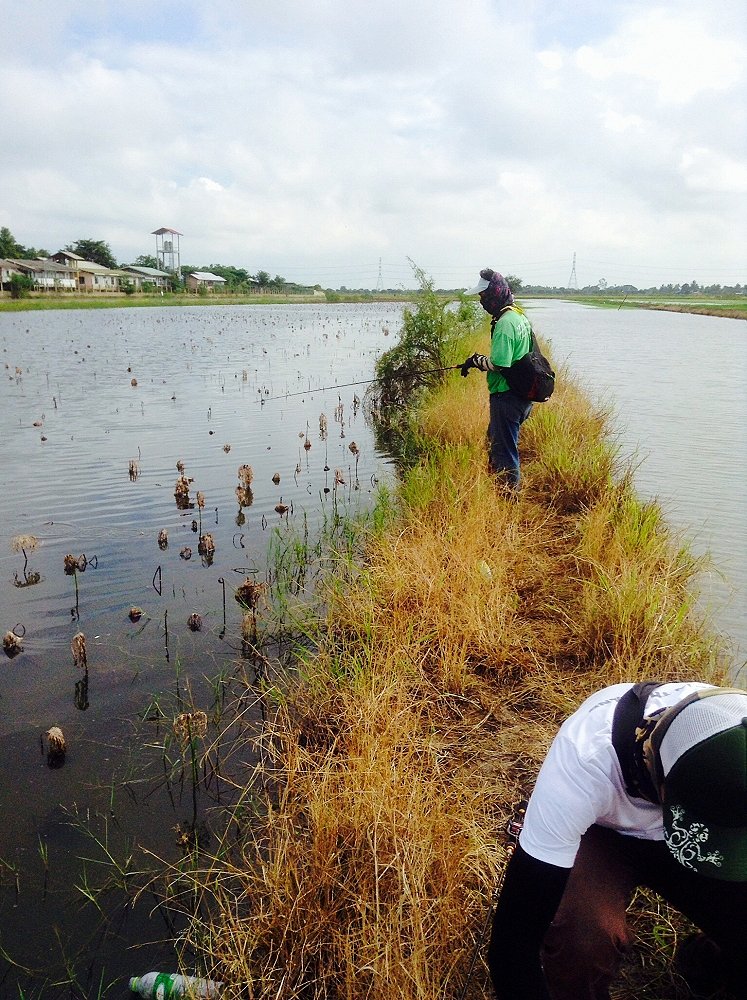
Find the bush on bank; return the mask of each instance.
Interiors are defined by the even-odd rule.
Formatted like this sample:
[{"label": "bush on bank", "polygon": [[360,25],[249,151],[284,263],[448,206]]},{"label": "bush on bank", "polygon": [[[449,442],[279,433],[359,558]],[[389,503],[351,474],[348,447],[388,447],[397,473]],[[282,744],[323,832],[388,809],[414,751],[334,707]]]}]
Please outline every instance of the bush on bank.
[{"label": "bush on bank", "polygon": [[[657,505],[637,500],[631,474],[607,440],[609,414],[592,405],[562,371],[552,401],[537,407],[522,431],[523,487],[518,504],[499,495],[484,463],[487,392],[480,376],[463,379],[455,372],[417,387],[408,401],[396,396],[374,400],[373,411],[408,440],[410,458],[394,505],[383,495],[355,566],[326,577],[319,605],[325,611],[311,631],[296,674],[280,691],[265,692],[266,724],[254,741],[261,762],[243,792],[233,823],[211,856],[196,853],[169,878],[172,895],[186,883],[197,902],[183,946],[201,954],[213,977],[227,983],[226,996],[428,1000],[461,996],[473,952],[504,861],[503,831],[515,801],[528,791],[559,722],[599,685],[625,680],[691,678],[722,680],[725,652],[692,610],[698,563],[686,545],[672,536]],[[379,372],[446,366],[487,345],[486,327],[475,330],[472,316],[450,318],[435,307],[426,286],[421,308],[405,324],[403,340],[381,361]],[[667,962],[680,925],[654,897],[637,899],[642,945],[627,967],[617,997],[676,999],[679,985]],[[489,996],[481,963],[467,987],[467,997]]]}]

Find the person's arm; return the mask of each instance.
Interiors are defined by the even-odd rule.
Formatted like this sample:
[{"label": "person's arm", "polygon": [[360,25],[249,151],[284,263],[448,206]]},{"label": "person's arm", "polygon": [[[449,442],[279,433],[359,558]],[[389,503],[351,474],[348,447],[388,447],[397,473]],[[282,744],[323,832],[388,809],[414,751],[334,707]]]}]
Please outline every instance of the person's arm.
[{"label": "person's arm", "polygon": [[570,871],[535,859],[518,846],[509,864],[494,917],[487,961],[497,1000],[550,1000],[540,960],[540,950],[544,937],[560,903]]}]

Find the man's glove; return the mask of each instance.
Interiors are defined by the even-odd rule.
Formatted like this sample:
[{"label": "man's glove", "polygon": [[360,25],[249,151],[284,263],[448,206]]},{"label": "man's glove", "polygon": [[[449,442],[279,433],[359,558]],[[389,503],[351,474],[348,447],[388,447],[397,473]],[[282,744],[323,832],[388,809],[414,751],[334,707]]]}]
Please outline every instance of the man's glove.
[{"label": "man's glove", "polygon": [[495,370],[494,366],[488,357],[481,354],[475,353],[467,359],[462,365],[460,370],[463,377],[467,376],[470,369],[475,368],[484,372]]}]

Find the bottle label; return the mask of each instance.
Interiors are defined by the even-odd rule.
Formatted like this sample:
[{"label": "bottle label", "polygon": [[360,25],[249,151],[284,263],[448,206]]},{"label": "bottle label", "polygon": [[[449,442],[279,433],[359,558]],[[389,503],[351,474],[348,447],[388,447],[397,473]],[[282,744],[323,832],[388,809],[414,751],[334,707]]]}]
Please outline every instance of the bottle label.
[{"label": "bottle label", "polygon": [[152,997],[156,1000],[170,1000],[174,984],[174,979],[171,974],[161,973],[157,975],[153,985]]}]

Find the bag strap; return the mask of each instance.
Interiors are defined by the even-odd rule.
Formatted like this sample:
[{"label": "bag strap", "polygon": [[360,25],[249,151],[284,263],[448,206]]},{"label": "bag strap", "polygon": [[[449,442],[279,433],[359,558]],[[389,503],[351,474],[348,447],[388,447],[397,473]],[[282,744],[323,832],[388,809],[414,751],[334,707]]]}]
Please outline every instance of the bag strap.
[{"label": "bag strap", "polygon": [[495,315],[491,317],[491,325],[490,327],[491,339],[493,334],[495,327],[498,321],[503,315],[506,311],[513,311],[518,313],[518,311],[511,303],[501,308],[498,315],[496,317]]},{"label": "bag strap", "polygon": [[635,685],[620,698],[614,712],[612,727],[612,745],[616,753],[621,769],[626,791],[632,797],[645,799],[652,802],[658,802],[659,798],[643,758],[643,741],[648,734],[643,730],[646,703],[651,693],[662,684],[657,682],[646,682]]}]

